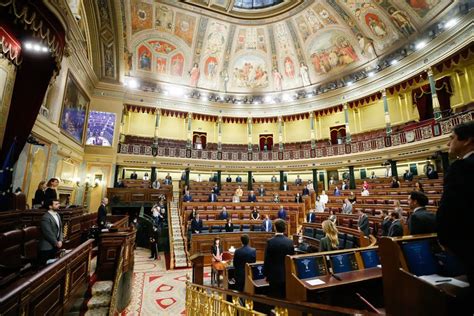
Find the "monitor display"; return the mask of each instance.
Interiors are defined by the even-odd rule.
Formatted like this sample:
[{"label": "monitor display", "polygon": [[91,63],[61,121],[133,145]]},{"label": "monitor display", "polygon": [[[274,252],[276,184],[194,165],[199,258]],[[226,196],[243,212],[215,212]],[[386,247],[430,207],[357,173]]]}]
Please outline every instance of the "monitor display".
[{"label": "monitor display", "polygon": [[294,259],[296,267],[297,273],[298,278],[302,279],[311,278],[327,274],[327,272],[323,256],[317,257],[310,257],[300,258]]},{"label": "monitor display", "polygon": [[435,254],[439,268],[438,274],[445,276],[454,277],[467,274],[465,268],[462,264],[457,257],[447,252],[440,249],[440,251]]},{"label": "monitor display", "polygon": [[330,259],[333,270],[334,273],[338,273],[347,272],[351,271],[358,270],[358,265],[354,253],[347,253],[343,254],[330,256]]},{"label": "monitor display", "polygon": [[112,146],[113,142],[115,122],[116,118],[115,113],[104,112],[94,111],[90,111],[89,116],[87,132],[86,145],[101,146]]},{"label": "monitor display", "polygon": [[370,250],[366,251],[362,251],[360,252],[364,265],[365,269],[369,268],[378,267],[376,266],[380,265],[380,260],[378,254],[376,250]]},{"label": "monitor display", "polygon": [[253,276],[253,280],[258,280],[263,279],[265,278],[264,273],[264,266],[262,265],[253,265],[255,266],[251,266]]},{"label": "monitor display", "polygon": [[438,273],[438,266],[431,246],[432,244],[430,240],[422,240],[420,241],[407,242],[402,244],[402,249],[410,272],[413,274],[418,276],[435,274]]}]

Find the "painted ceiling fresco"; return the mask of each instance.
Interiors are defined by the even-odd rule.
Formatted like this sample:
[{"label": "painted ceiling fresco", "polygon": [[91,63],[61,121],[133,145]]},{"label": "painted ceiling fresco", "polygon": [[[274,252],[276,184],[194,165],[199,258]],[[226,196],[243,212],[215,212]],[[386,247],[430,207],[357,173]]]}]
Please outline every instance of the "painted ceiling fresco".
[{"label": "painted ceiling fresco", "polygon": [[381,55],[389,52],[429,24],[451,4],[452,0],[315,0],[296,13],[274,22],[250,25],[243,21],[239,23],[230,23],[216,13],[207,15],[149,0],[125,0],[124,52],[125,75],[212,90],[230,92],[262,92],[279,91],[318,84],[367,65]]}]

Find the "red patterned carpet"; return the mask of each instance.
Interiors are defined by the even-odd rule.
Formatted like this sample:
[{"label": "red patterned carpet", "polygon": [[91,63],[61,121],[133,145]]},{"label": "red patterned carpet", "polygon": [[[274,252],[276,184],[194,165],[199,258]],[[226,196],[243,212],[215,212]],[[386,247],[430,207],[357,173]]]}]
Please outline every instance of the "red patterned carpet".
[{"label": "red patterned carpet", "polygon": [[[145,316],[152,315],[186,315],[185,308],[185,285],[187,273],[191,277],[191,269],[166,270],[164,253],[160,253],[158,260],[154,260],[148,259],[149,255],[149,251],[145,249],[139,248],[135,251],[135,262],[132,301],[122,315],[132,316],[141,315]],[[210,273],[206,270],[204,283],[210,283]]]}]

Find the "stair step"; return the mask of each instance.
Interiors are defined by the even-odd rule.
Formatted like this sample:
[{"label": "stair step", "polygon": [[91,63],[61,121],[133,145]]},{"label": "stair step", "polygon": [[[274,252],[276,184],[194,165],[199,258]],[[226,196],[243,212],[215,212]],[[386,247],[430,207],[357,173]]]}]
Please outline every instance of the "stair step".
[{"label": "stair step", "polygon": [[84,316],[108,316],[109,310],[109,308],[107,307],[103,307],[101,308],[100,308],[89,310],[86,312]]},{"label": "stair step", "polygon": [[99,281],[93,284],[91,291],[93,296],[100,295],[108,294],[108,295],[112,293],[113,285],[113,281]]},{"label": "stair step", "polygon": [[94,296],[89,300],[87,304],[88,310],[92,310],[102,308],[100,307],[104,307],[108,309],[109,305],[110,305],[111,297],[110,295],[100,295],[98,296]]}]

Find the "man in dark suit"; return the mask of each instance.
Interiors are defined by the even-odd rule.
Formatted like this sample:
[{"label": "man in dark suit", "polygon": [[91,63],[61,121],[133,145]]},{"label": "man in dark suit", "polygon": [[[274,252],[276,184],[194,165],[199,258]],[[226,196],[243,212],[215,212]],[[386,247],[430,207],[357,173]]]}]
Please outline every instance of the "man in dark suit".
[{"label": "man in dark suit", "polygon": [[210,193],[208,198],[208,202],[217,202],[217,194],[215,194],[215,193],[211,191],[211,193]]},{"label": "man in dark suit", "polygon": [[226,207],[225,208],[224,206],[219,214],[219,219],[222,220],[227,220],[228,216],[229,218],[229,213],[227,212]]},{"label": "man in dark suit", "polygon": [[285,280],[286,275],[285,270],[285,259],[286,255],[294,255],[294,246],[292,240],[284,236],[284,233],[286,229],[286,225],[284,221],[278,218],[275,223],[276,232],[275,236],[267,241],[264,258],[264,272],[266,279],[269,283],[269,295],[278,298],[285,298],[286,289]]},{"label": "man in dark suit", "polygon": [[225,232],[233,232],[234,230],[234,223],[233,225],[232,220],[229,216],[229,219],[228,217],[226,223],[224,227]]},{"label": "man in dark suit", "polygon": [[410,170],[406,170],[403,176],[403,179],[406,181],[412,181],[413,179],[413,174]]},{"label": "man in dark suit", "polygon": [[188,192],[190,191],[186,191],[185,195],[183,197],[183,201],[186,202],[190,202],[192,201],[192,197],[190,193]]},{"label": "man in dark suit", "polygon": [[271,232],[272,230],[272,221],[270,220],[268,215],[265,215],[265,218],[262,224],[262,230],[265,232]]},{"label": "man in dark suit", "polygon": [[248,246],[249,240],[249,236],[246,234],[241,235],[241,236],[242,247],[236,250],[234,256],[233,260],[233,264],[235,268],[235,273],[236,289],[239,291],[243,291],[245,282],[245,263],[256,263],[256,249]]},{"label": "man in dark suit", "polygon": [[130,179],[137,179],[138,177],[137,173],[135,171],[131,174]]},{"label": "man in dark suit", "polygon": [[434,167],[435,166],[430,165],[429,167],[428,165],[426,176],[427,174],[428,179],[438,179],[438,174]]},{"label": "man in dark suit", "polygon": [[297,193],[296,194],[294,202],[297,203],[302,203],[303,201],[302,197],[299,192]]},{"label": "man in dark suit", "polygon": [[48,207],[48,211],[44,214],[41,220],[40,226],[41,232],[41,238],[39,242],[39,262],[42,264],[46,264],[47,260],[55,258],[56,252],[63,247],[63,230],[62,221],[57,211],[59,210],[60,204],[59,200],[54,199],[46,201],[46,207]]},{"label": "man in dark suit", "polygon": [[216,185],[218,184],[214,185],[213,189],[213,193],[217,194],[215,195],[220,195],[220,190],[218,186]]},{"label": "man in dark suit", "polygon": [[242,181],[242,178],[239,176],[236,177],[236,182],[239,183],[243,182]]},{"label": "man in dark suit", "polygon": [[257,202],[256,196],[253,190],[251,190],[248,196],[248,202]]},{"label": "man in dark suit", "polygon": [[287,213],[283,206],[284,205],[281,205],[279,210],[278,211],[277,215],[279,219],[286,220],[287,216]]},{"label": "man in dark suit", "polygon": [[257,189],[257,191],[260,197],[261,195],[261,197],[265,196],[265,189],[263,185],[259,185],[261,186]]},{"label": "man in dark suit", "polygon": [[97,224],[100,229],[105,228],[107,213],[106,207],[108,203],[108,198],[103,198],[101,202],[101,204],[98,209],[98,211]]},{"label": "man in dark suit", "polygon": [[197,233],[195,234],[201,233],[201,231],[203,227],[203,223],[199,216],[199,214],[198,212],[191,222],[191,232],[192,234]]},{"label": "man in dark suit", "polygon": [[400,220],[400,215],[398,212],[394,211],[390,214],[391,220],[392,218],[390,227],[388,230],[388,235],[386,236],[393,237],[399,237],[403,236],[403,228],[402,224]]},{"label": "man in dark suit", "polygon": [[[437,218],[438,238],[441,244],[456,256],[463,263],[466,268],[468,280],[472,288],[474,284],[474,252],[469,250],[474,243],[474,235],[471,230],[474,222],[474,199],[472,195],[472,187],[471,182],[474,177],[474,121],[470,121],[459,125],[454,128],[448,145],[449,149],[448,151],[450,156],[457,159],[450,166],[444,178],[443,192],[440,202],[439,208],[436,214]],[[474,290],[471,290],[471,298],[474,298]]]},{"label": "man in dark suit", "polygon": [[307,217],[306,219],[308,223],[312,223],[316,222],[316,217],[313,209],[310,209],[309,214],[308,212]]},{"label": "man in dark suit", "polygon": [[229,174],[227,178],[226,179],[227,184],[228,183],[232,182],[232,179],[230,175]]},{"label": "man in dark suit", "polygon": [[409,218],[408,223],[409,230],[411,235],[420,234],[427,234],[436,232],[436,217],[435,213],[428,212],[425,207],[428,203],[428,197],[422,192],[418,191],[414,191],[409,194],[408,200],[410,209],[413,211]]},{"label": "man in dark suit", "polygon": [[302,180],[298,174],[297,177],[295,180],[295,185],[301,185],[302,184]]},{"label": "man in dark suit", "polygon": [[359,217],[358,222],[358,230],[363,232],[365,236],[369,236],[370,231],[369,230],[369,222],[367,214],[366,214],[361,210],[363,209],[359,209],[358,212]]},{"label": "man in dark suit", "polygon": [[284,181],[282,188],[283,191],[288,191],[289,189],[288,185],[286,181]]},{"label": "man in dark suit", "polygon": [[309,189],[305,186],[302,191],[302,195],[305,196],[310,194],[310,193]]}]

